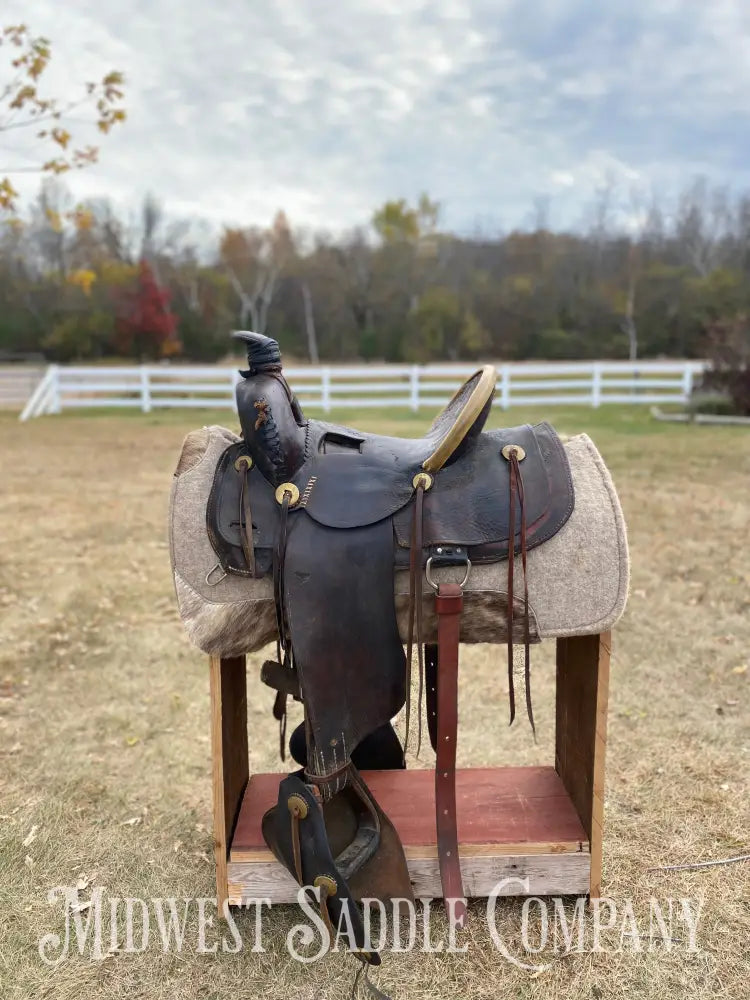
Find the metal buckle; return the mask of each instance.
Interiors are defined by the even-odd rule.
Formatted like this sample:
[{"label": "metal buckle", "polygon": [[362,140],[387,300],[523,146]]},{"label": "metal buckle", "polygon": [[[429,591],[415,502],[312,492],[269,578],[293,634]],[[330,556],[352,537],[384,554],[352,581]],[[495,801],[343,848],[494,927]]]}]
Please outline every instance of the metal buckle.
[{"label": "metal buckle", "polygon": [[[432,578],[430,572],[434,557],[430,556],[427,561],[425,568],[425,574],[427,581],[434,591],[437,592],[439,587],[439,583],[436,583]],[[466,567],[463,579],[458,586],[463,590],[468,580],[471,569],[471,563],[467,555],[465,562]]]}]

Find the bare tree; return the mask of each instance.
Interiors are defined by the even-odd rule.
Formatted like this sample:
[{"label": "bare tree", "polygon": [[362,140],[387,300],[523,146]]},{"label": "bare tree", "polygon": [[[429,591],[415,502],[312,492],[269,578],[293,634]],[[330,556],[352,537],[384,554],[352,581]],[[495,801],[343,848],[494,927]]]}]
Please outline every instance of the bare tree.
[{"label": "bare tree", "polygon": [[603,182],[597,187],[591,209],[591,221],[589,231],[589,237],[593,245],[595,272],[600,273],[602,266],[604,251],[612,233],[614,208],[616,192],[616,180],[612,173],[608,172]]},{"label": "bare tree", "polygon": [[632,363],[637,359],[638,349],[638,335],[635,317],[636,297],[636,290],[639,270],[640,248],[637,243],[631,242],[628,248],[627,259],[627,279],[624,314],[621,324],[621,328],[628,338],[629,350],[629,359]]},{"label": "bare tree", "polygon": [[700,277],[705,277],[718,266],[723,245],[731,228],[731,208],[727,188],[721,186],[710,189],[705,178],[699,178],[680,196],[676,216],[676,236],[687,261],[695,270]]},{"label": "bare tree", "polygon": [[149,264],[157,284],[161,285],[157,247],[157,235],[163,219],[163,212],[160,204],[153,195],[147,194],[144,199],[141,212],[141,222],[142,228],[140,258]]},{"label": "bare tree", "polygon": [[308,346],[308,351],[311,363],[316,366],[319,362],[319,356],[317,344],[314,320],[312,298],[307,281],[302,280],[301,287],[304,309],[305,324]]},{"label": "bare tree", "polygon": [[271,227],[265,231],[255,227],[247,229],[225,229],[220,248],[221,262],[239,301],[239,320],[241,329],[247,328],[248,321],[255,332],[264,333],[267,327],[268,313],[280,274],[287,267],[294,253],[294,241],[284,212],[278,212]]}]

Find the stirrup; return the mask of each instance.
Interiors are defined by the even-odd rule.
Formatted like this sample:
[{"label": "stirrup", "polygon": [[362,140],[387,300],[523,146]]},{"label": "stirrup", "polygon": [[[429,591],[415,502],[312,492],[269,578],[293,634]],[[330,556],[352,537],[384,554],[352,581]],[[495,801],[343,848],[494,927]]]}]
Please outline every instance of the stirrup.
[{"label": "stirrup", "polygon": [[[340,924],[352,933],[343,935],[357,958],[369,965],[381,964],[378,952],[368,950],[364,924],[360,910],[348,886],[347,879],[372,857],[379,844],[379,827],[363,801],[355,838],[335,859],[332,853],[322,808],[314,790],[301,777],[302,771],[290,775],[280,783],[277,805],[264,814],[262,826],[264,838],[277,858],[288,870],[299,884],[309,890],[319,889],[321,915],[333,942]],[[345,908],[348,912],[348,919],[341,919]]]}]

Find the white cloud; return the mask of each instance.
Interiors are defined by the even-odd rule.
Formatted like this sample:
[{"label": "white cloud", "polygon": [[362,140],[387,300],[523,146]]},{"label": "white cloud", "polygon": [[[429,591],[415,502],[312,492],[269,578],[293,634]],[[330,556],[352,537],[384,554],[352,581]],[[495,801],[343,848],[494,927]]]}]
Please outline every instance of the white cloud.
[{"label": "white cloud", "polygon": [[[612,0],[605,7],[591,0],[445,0],[431,6],[420,0],[350,0],[342,4],[304,4],[296,0],[227,0],[208,6],[192,0],[4,0],[2,22],[21,20],[52,39],[55,55],[48,81],[58,93],[116,66],[128,76],[128,123],[102,142],[101,164],[69,179],[76,197],[106,194],[131,207],[148,190],[162,199],[168,212],[236,222],[265,222],[283,205],[294,223],[339,228],[368,220],[373,208],[388,197],[414,197],[423,189],[444,202],[446,222],[464,230],[488,214],[510,226],[524,219],[536,195],[551,194],[556,221],[576,220],[583,204],[611,175],[623,186],[642,183],[683,184],[698,168],[735,183],[750,183],[747,94],[750,90],[750,7],[741,0],[714,0],[709,4],[654,0],[643,12],[626,0]],[[16,138],[2,156],[29,163],[34,149]],[[22,175],[18,184],[31,194],[38,179]]]},{"label": "white cloud", "polygon": [[591,72],[585,72],[581,74],[561,81],[558,88],[559,94],[566,97],[579,98],[595,98],[603,96],[608,92],[608,86],[606,78],[602,74]]},{"label": "white cloud", "polygon": [[575,176],[572,172],[563,170],[557,170],[550,173],[550,182],[557,187],[568,188],[573,186],[576,181]]}]

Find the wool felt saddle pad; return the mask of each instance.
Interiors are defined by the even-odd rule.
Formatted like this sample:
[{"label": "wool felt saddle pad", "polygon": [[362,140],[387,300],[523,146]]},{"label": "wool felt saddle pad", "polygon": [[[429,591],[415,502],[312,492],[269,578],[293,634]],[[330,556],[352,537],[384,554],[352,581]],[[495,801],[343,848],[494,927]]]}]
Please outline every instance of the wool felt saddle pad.
[{"label": "wool felt saddle pad", "polygon": [[[629,560],[625,524],[611,476],[590,437],[582,433],[564,443],[575,490],[575,507],[567,523],[553,537],[528,553],[530,640],[597,633],[610,629],[624,612],[629,586]],[[229,657],[257,651],[276,638],[276,616],[271,577],[254,579],[222,572],[206,531],[206,508],[216,466],[223,451],[241,438],[226,428],[212,425],[190,433],[185,440],[172,483],[169,520],[170,555],[179,611],[190,640],[205,653]],[[467,643],[507,643],[507,560],[472,567],[464,591],[464,613],[461,620],[461,641]],[[403,642],[408,635],[408,572],[395,570],[396,612]],[[423,598],[425,640],[434,641],[436,625],[433,592],[425,580]],[[516,595],[514,638],[521,643],[521,602]],[[434,571],[437,580],[451,580],[457,571],[448,568]],[[516,557],[516,572],[521,574],[520,557]]]}]

